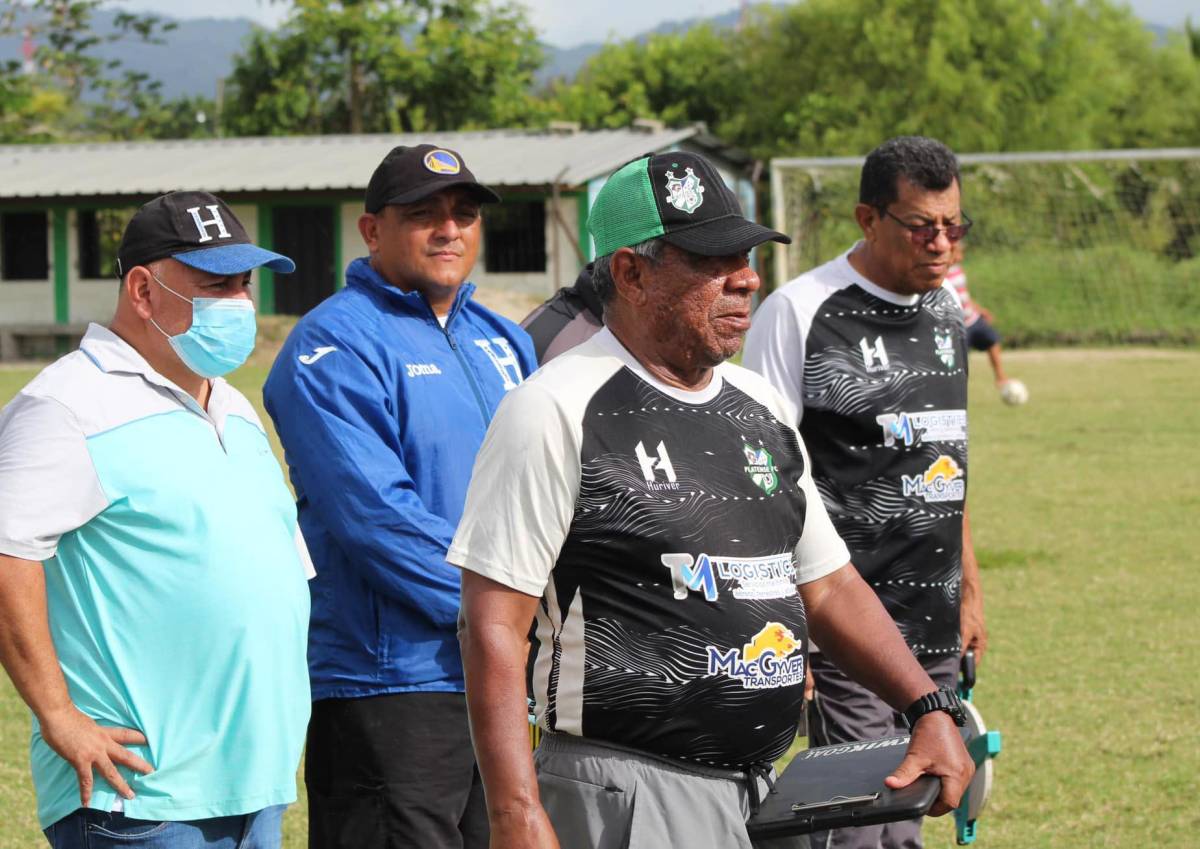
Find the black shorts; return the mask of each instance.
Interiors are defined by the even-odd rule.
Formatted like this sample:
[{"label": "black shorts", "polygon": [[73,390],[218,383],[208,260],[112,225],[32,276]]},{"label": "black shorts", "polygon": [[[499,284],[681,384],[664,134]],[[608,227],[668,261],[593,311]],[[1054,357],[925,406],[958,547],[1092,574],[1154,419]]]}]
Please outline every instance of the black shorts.
[{"label": "black shorts", "polygon": [[327,699],[314,702],[308,733],[305,773],[309,805],[309,849],[487,849],[489,840],[487,810],[470,738],[465,697],[462,693],[416,692],[347,699]]},{"label": "black shorts", "polygon": [[986,351],[1001,342],[1001,336],[991,324],[981,315],[976,321],[966,327],[966,340],[969,347],[979,351]]}]

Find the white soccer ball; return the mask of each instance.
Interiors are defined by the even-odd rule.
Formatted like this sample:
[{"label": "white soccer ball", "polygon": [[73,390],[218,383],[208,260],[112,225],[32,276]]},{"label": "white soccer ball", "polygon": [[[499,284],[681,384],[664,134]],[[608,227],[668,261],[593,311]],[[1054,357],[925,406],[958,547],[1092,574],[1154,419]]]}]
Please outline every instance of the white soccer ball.
[{"label": "white soccer ball", "polygon": [[1013,379],[1009,379],[999,386],[999,390],[1002,401],[1008,405],[1015,406],[1025,404],[1029,399],[1029,392],[1024,383],[1019,380]]}]

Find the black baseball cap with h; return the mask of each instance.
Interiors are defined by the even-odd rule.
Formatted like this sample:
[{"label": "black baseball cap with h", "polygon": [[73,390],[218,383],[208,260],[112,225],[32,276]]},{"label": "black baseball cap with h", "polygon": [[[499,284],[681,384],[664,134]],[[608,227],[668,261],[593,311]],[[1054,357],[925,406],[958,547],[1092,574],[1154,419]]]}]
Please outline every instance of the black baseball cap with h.
[{"label": "black baseball cap with h", "polygon": [[590,213],[588,227],[595,241],[597,256],[607,255],[622,247],[630,247],[656,237],[689,252],[706,256],[726,256],[742,253],[768,240],[790,245],[790,238],[745,218],[737,197],[710,162],[698,154],[676,151],[644,156],[627,164],[611,175],[597,196]]},{"label": "black baseball cap with h", "polygon": [[292,273],[296,265],[290,258],[253,244],[244,227],[224,201],[210,193],[197,191],[177,191],[158,197],[142,206],[127,225],[118,249],[116,274],[120,279],[133,267],[169,257],[199,270],[223,276],[239,274],[264,266],[281,273]]},{"label": "black baseball cap with h", "polygon": [[500,202],[499,194],[478,182],[459,154],[455,151],[432,144],[422,144],[414,146],[396,146],[384,157],[371,176],[365,195],[365,210],[369,213],[377,213],[388,205],[413,203],[437,192],[456,186],[468,187],[481,203]]}]

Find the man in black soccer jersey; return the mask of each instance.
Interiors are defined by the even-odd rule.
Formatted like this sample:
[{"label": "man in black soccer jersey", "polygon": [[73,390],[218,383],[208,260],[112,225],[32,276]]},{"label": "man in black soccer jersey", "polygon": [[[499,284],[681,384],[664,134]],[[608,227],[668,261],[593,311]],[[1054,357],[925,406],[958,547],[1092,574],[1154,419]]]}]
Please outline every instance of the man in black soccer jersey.
[{"label": "man in black soccer jersey", "polygon": [[[689,153],[669,153],[636,159],[611,176],[596,200],[589,226],[597,244],[596,281],[607,326],[514,389],[497,413],[476,463],[465,510],[447,559],[463,568],[462,644],[473,739],[485,786],[494,849],[559,847],[751,847],[745,824],[773,761],[788,750],[800,715],[809,635],[897,711],[913,706],[914,734],[905,760],[887,783],[899,788],[926,771],[944,777],[936,814],[955,806],[972,769],[944,695],[922,701],[936,689],[870,588],[852,566],[818,494],[790,404],[761,377],[725,362],[740,348],[759,281],[747,261],[751,247],[783,236],[744,219],[733,194],[707,160]],[[526,680],[532,685],[543,742],[531,760],[526,725]]]},{"label": "man in black soccer jersey", "polygon": [[[812,454],[814,479],[835,527],[850,549],[854,565],[877,594],[929,676],[941,686],[954,686],[961,652],[970,649],[981,658],[986,642],[980,582],[966,515],[967,447],[967,358],[961,309],[945,278],[953,260],[953,248],[971,226],[961,206],[958,165],[954,154],[940,142],[924,137],[898,137],[883,144],[866,158],[855,215],[864,238],[842,255],[787,284],[763,302],[746,341],[744,364],[763,375],[797,407],[799,429]],[[853,680],[852,671],[818,641],[810,665],[818,692],[810,720],[810,743],[817,745],[888,736],[904,728],[894,709]],[[920,846],[920,820],[839,831],[815,839],[814,845],[867,849]]]},{"label": "man in black soccer jersey", "polygon": [[593,282],[594,263],[588,263],[580,272],[573,286],[560,288],[553,296],[536,308],[521,321],[521,325],[532,338],[539,364],[545,364],[558,355],[588,339],[603,327],[603,308]]}]

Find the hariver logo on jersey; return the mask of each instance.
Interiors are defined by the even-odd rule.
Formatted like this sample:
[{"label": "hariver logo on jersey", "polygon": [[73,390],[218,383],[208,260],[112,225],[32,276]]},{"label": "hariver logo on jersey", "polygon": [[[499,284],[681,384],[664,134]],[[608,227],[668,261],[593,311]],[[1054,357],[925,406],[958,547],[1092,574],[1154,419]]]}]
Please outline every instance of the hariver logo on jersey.
[{"label": "hariver logo on jersey", "polygon": [[946,441],[965,441],[967,437],[967,415],[965,410],[931,410],[931,411],[891,413],[877,416],[875,421],[882,427],[884,447],[892,447],[900,442],[909,447],[919,440],[923,443]]},{"label": "hariver logo on jersey", "polygon": [[755,485],[759,486],[767,495],[771,495],[777,489],[779,484],[778,467],[774,464],[772,454],[763,447],[755,447],[743,443],[743,449],[747,464],[744,469]]},{"label": "hariver logo on jersey", "polygon": [[889,359],[881,336],[877,336],[873,343],[869,343],[867,338],[863,337],[860,341],[860,348],[866,370],[871,373],[886,371],[889,367]]},{"label": "hariver logo on jersey", "polygon": [[672,171],[666,171],[667,182],[666,186],[668,194],[664,198],[670,205],[679,210],[690,215],[703,204],[703,194],[705,189],[691,167],[686,167],[684,178],[677,178]]},{"label": "hariver logo on jersey", "polygon": [[934,332],[934,338],[936,353],[938,357],[947,368],[954,368],[956,357],[954,347],[954,338],[951,330],[943,328],[936,328]]},{"label": "hariver logo on jersey", "polygon": [[726,650],[711,645],[706,647],[708,658],[708,675],[724,675],[739,681],[744,689],[769,689],[796,685],[804,682],[804,660],[802,643],[789,628],[777,622],[768,622],[740,651],[735,648]]},{"label": "hariver logo on jersey", "polygon": [[[677,477],[671,460],[664,442],[660,440],[657,446],[657,456],[649,454],[646,450],[643,442],[639,441],[636,446],[635,453],[641,469],[642,474],[650,490],[679,489]],[[665,482],[657,480],[659,471],[665,476]]]},{"label": "hariver logo on jersey", "polygon": [[733,597],[742,600],[778,599],[796,596],[796,572],[791,553],[748,558],[701,554],[697,557],[687,553],[667,553],[660,556],[661,564],[671,570],[673,595],[676,600],[686,600],[691,592],[702,592],[707,601],[714,602],[719,598],[718,581],[734,581],[738,584],[732,591]]},{"label": "hariver logo on jersey", "polygon": [[428,152],[424,158],[424,164],[427,170],[437,174],[454,175],[460,173],[461,164],[454,154],[446,150],[439,149]]},{"label": "hariver logo on jersey", "polygon": [[962,501],[965,496],[965,487],[964,472],[951,456],[942,454],[934,461],[923,474],[911,475],[902,475],[902,489],[904,497],[919,497],[928,503],[933,502]]}]

